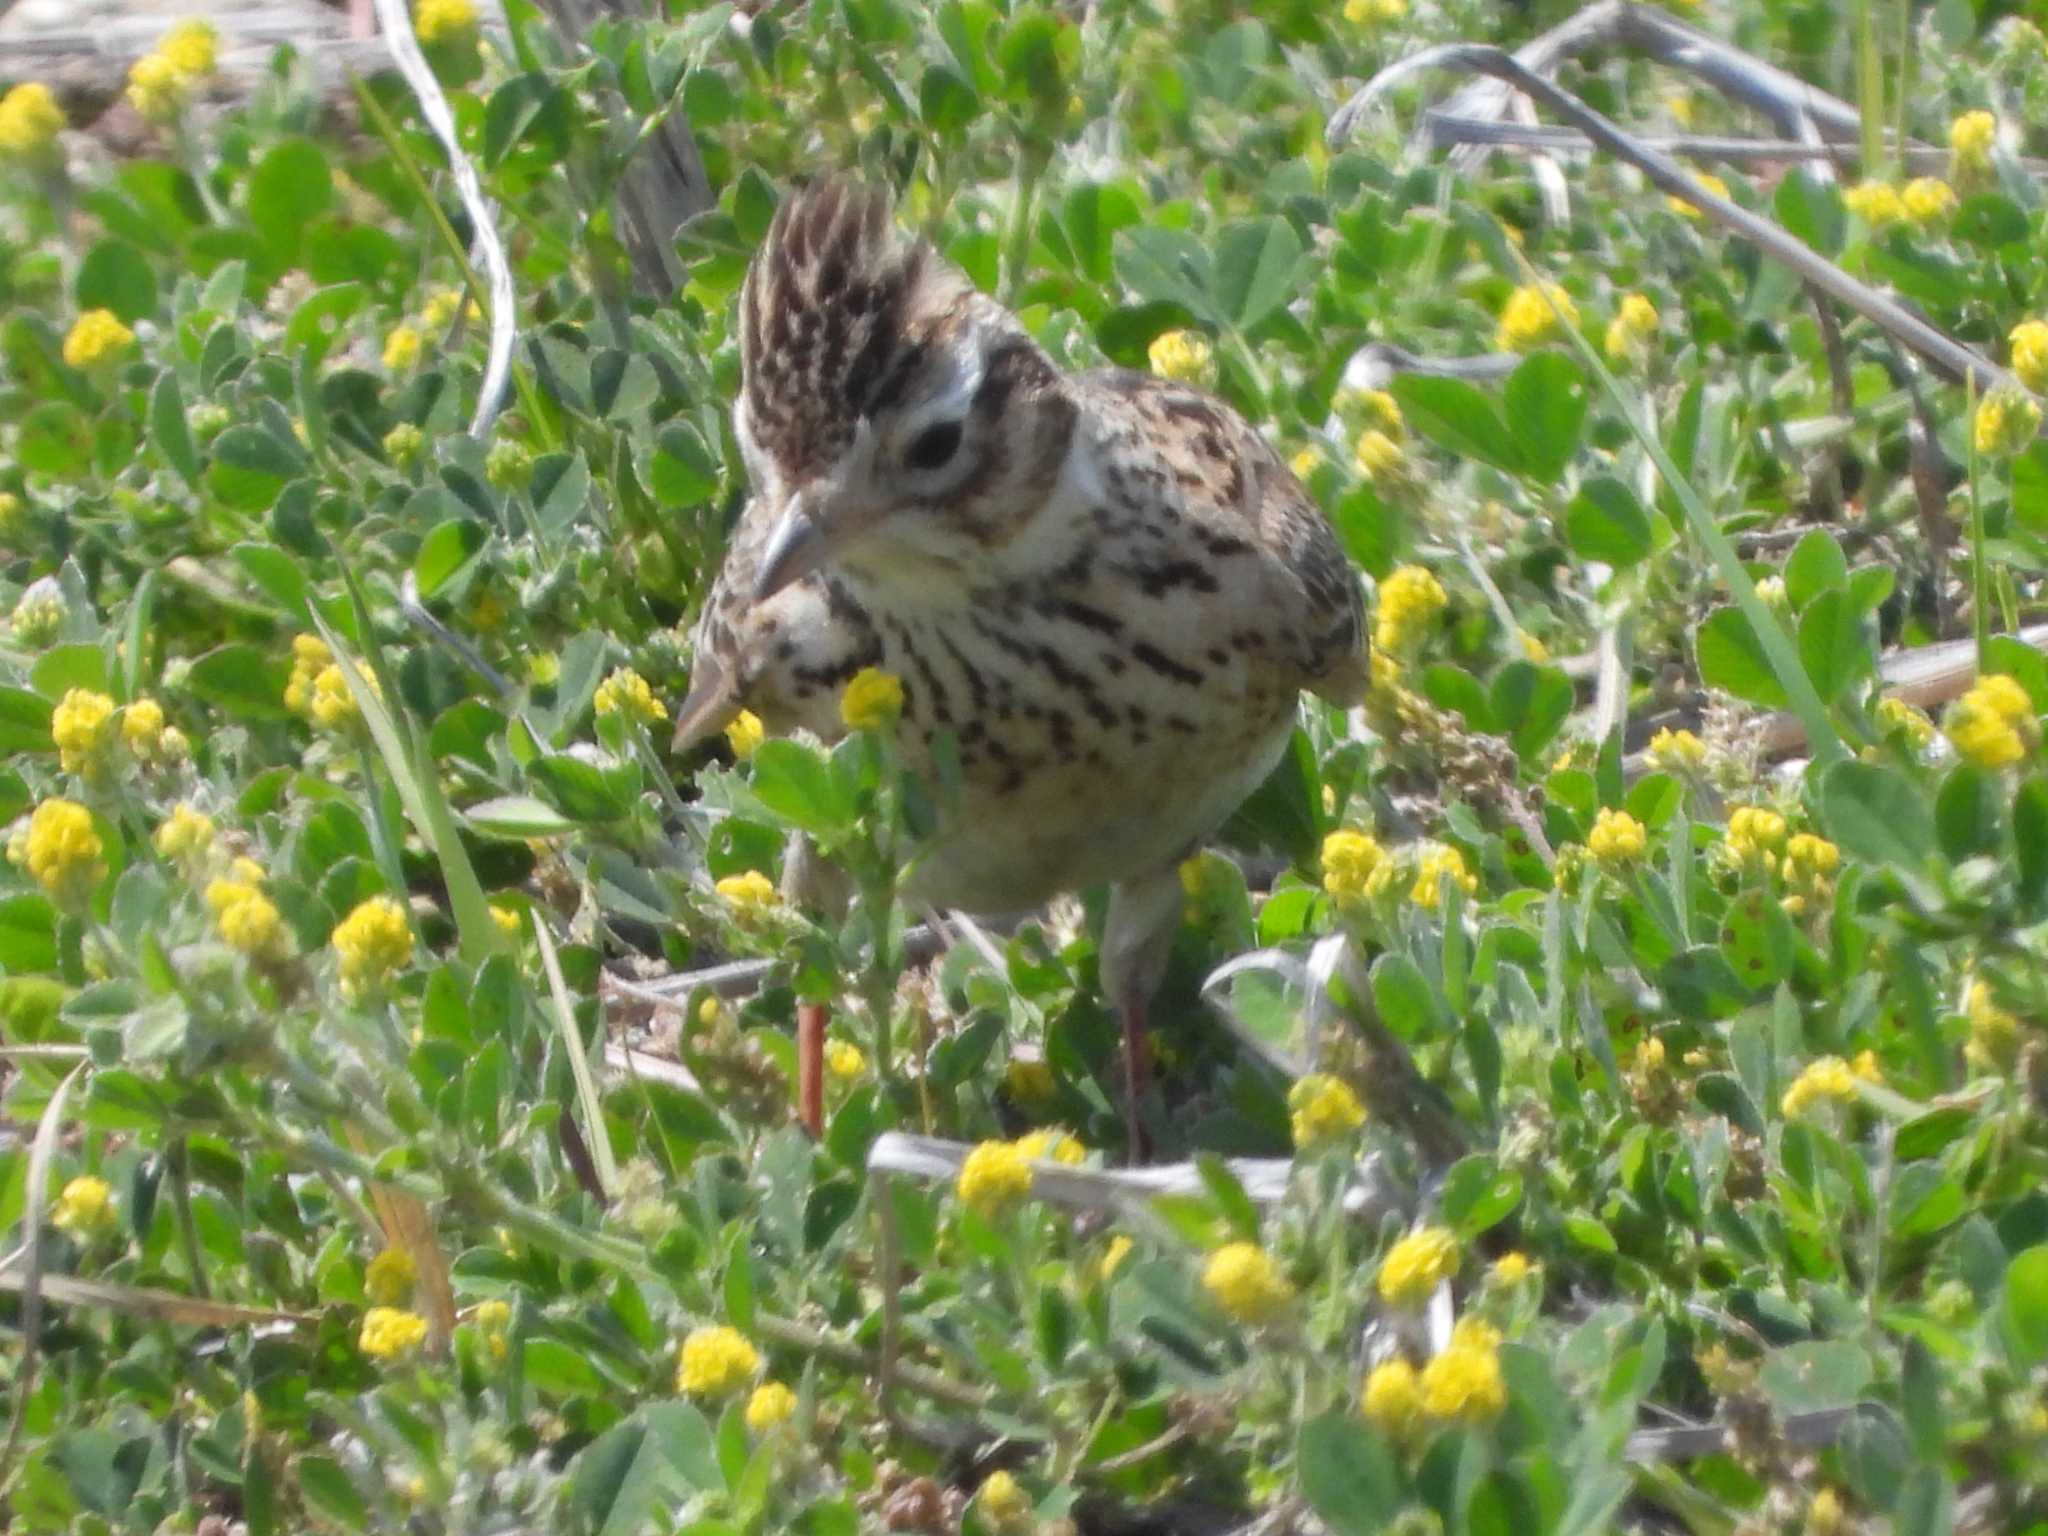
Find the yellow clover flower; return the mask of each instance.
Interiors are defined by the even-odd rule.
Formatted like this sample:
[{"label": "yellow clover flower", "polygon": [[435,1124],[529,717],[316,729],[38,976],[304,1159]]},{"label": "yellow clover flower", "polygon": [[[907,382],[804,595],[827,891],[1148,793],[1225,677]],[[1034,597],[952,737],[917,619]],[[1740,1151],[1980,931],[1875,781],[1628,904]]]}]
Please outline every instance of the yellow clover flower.
[{"label": "yellow clover flower", "polygon": [[[1730,198],[1729,184],[1719,176],[1704,172],[1694,172],[1694,179],[1707,191],[1724,199]],[[1667,206],[1680,216],[1695,221],[1703,220],[1704,215],[1697,206],[1685,198],[1676,195],[1667,197]]]},{"label": "yellow clover flower", "polygon": [[1367,1118],[1365,1109],[1348,1083],[1332,1075],[1319,1073],[1306,1075],[1292,1085],[1288,1098],[1293,1143],[1299,1149],[1306,1149],[1347,1136],[1361,1127]]},{"label": "yellow clover flower", "polygon": [[20,841],[20,857],[15,857],[15,844],[10,842],[9,856],[24,867],[58,906],[81,907],[105,877],[104,845],[94,825],[91,814],[82,804],[54,797],[37,806]]},{"label": "yellow clover flower", "polygon": [[1324,889],[1339,905],[1352,905],[1362,902],[1379,889],[1383,879],[1382,872],[1389,867],[1384,849],[1367,833],[1350,829],[1340,829],[1325,836],[1321,853]]},{"label": "yellow clover flower", "polygon": [[956,1194],[962,1202],[984,1218],[992,1217],[1028,1195],[1033,1183],[1032,1159],[1024,1147],[1017,1143],[991,1140],[982,1142],[969,1152],[960,1169],[956,1182]]},{"label": "yellow clover flower", "polygon": [[2036,438],[2042,425],[2042,407],[2030,396],[2008,389],[1992,393],[1979,402],[1973,422],[1973,441],[1976,452],[1983,457],[2005,457],[2020,452]]},{"label": "yellow clover flower", "polygon": [[[313,681],[309,709],[313,722],[327,730],[340,730],[360,715],[356,698],[339,663],[331,663],[321,669]],[[373,696],[381,698],[381,687],[374,672],[360,667],[356,670]]]},{"label": "yellow clover flower", "polygon": [[768,1381],[755,1388],[749,1398],[744,1411],[744,1421],[748,1429],[757,1435],[765,1434],[791,1419],[798,1409],[798,1398],[794,1391],[781,1382]]},{"label": "yellow clover flower", "polygon": [[102,1178],[92,1175],[82,1175],[69,1180],[52,1204],[50,1219],[54,1227],[77,1239],[84,1240],[112,1228],[116,1220],[111,1186]]},{"label": "yellow clover flower", "polygon": [[1460,850],[1443,844],[1424,854],[1418,866],[1417,876],[1410,892],[1410,898],[1415,904],[1428,910],[1435,910],[1441,903],[1443,881],[1449,879],[1468,895],[1477,890],[1477,878],[1467,867]]},{"label": "yellow clover flower", "polygon": [[1410,565],[1397,568],[1379,584],[1376,606],[1374,644],[1380,652],[1391,653],[1406,651],[1419,641],[1428,626],[1448,604],[1446,591],[1431,572],[1420,566]]},{"label": "yellow clover flower", "polygon": [[696,1327],[683,1339],[679,1353],[677,1391],[687,1395],[701,1397],[724,1397],[750,1381],[759,1372],[761,1360],[757,1350],[742,1333],[728,1325]]},{"label": "yellow clover flower", "polygon": [[153,839],[156,850],[166,858],[183,862],[195,862],[211,849],[217,831],[213,820],[186,803],[179,803],[158,827]]},{"label": "yellow clover flower", "polygon": [[1380,1296],[1393,1305],[1416,1308],[1426,1302],[1439,1286],[1457,1272],[1461,1253],[1454,1235],[1446,1227],[1434,1226],[1417,1229],[1396,1241],[1381,1264],[1377,1285]]},{"label": "yellow clover flower", "polygon": [[1647,848],[1647,831],[1643,824],[1627,812],[1609,807],[1601,807],[1587,838],[1587,846],[1595,859],[1606,865],[1621,866],[1641,860]]},{"label": "yellow clover flower", "polygon": [[750,710],[742,709],[726,727],[725,735],[736,760],[745,761],[751,758],[765,740],[765,727],[759,716]]},{"label": "yellow clover flower", "polygon": [[1296,1295],[1271,1255],[1254,1242],[1240,1241],[1225,1245],[1211,1254],[1204,1268],[1202,1283],[1206,1291],[1225,1312],[1241,1322],[1256,1325],[1271,1321],[1284,1311]]},{"label": "yellow clover flower", "polygon": [[185,104],[193,81],[173,59],[160,52],[153,51],[136,60],[130,69],[125,94],[128,102],[140,116],[152,122],[166,122],[177,116]]},{"label": "yellow clover flower", "polygon": [[1419,1373],[1406,1359],[1393,1358],[1375,1367],[1367,1377],[1360,1399],[1360,1411],[1386,1438],[1398,1442],[1412,1438],[1421,1427],[1425,1412]]},{"label": "yellow clover flower", "polygon": [[825,1066],[832,1076],[842,1081],[850,1081],[859,1077],[866,1071],[867,1062],[864,1053],[853,1043],[843,1040],[832,1040],[827,1043],[825,1051]]},{"label": "yellow clover flower", "polygon": [[1048,1161],[1067,1166],[1077,1166],[1086,1161],[1087,1150],[1081,1142],[1064,1131],[1055,1129],[1034,1131],[1016,1140],[1014,1146],[1030,1161]]},{"label": "yellow clover flower", "polygon": [[2008,337],[2010,363],[2012,370],[2026,387],[2038,393],[2048,391],[2048,323],[2038,319],[2028,319],[2013,328]]},{"label": "yellow clover flower", "polygon": [[189,79],[196,79],[211,74],[218,65],[218,32],[212,24],[202,19],[191,19],[173,26],[160,40],[155,51],[170,62],[173,67]]},{"label": "yellow clover flower", "polygon": [[1603,348],[1610,360],[1618,364],[1627,364],[1638,361],[1644,356],[1659,327],[1660,316],[1653,303],[1643,294],[1631,292],[1624,297],[1603,338]]},{"label": "yellow clover flower", "polygon": [[155,757],[162,743],[166,726],[164,711],[159,703],[150,698],[139,698],[124,708],[121,713],[120,729],[124,743],[135,757],[146,760]]},{"label": "yellow clover flower", "polygon": [[522,933],[524,924],[521,912],[514,906],[498,903],[489,903],[488,910],[492,921],[500,932],[511,938],[518,938]]},{"label": "yellow clover flower", "polygon": [[373,1306],[365,1313],[358,1341],[360,1351],[376,1360],[390,1361],[409,1355],[427,1338],[428,1326],[424,1318],[415,1313],[388,1306]]},{"label": "yellow clover flower", "polygon": [[1346,0],[1342,15],[1347,22],[1354,26],[1367,27],[1403,19],[1407,13],[1407,0]]},{"label": "yellow clover flower", "polygon": [[1824,1101],[1845,1102],[1856,1098],[1857,1072],[1839,1056],[1827,1055],[1812,1061],[1785,1091],[1781,1099],[1781,1110],[1787,1118],[1798,1117],[1815,1105]]},{"label": "yellow clover flower", "polygon": [[1194,330],[1169,330],[1154,338],[1148,348],[1148,359],[1153,373],[1176,382],[1201,385],[1213,383],[1217,374],[1212,346],[1206,337]]},{"label": "yellow clover flower", "polygon": [[1908,182],[1901,192],[1901,199],[1906,215],[1914,224],[1926,226],[1950,217],[1957,206],[1957,197],[1952,187],[1943,180],[1933,177],[1919,177]]},{"label": "yellow clover flower", "polygon": [[394,372],[405,372],[414,367],[421,356],[424,340],[420,331],[410,325],[400,324],[387,333],[382,351],[382,365]]},{"label": "yellow clover flower", "polygon": [[68,772],[91,775],[104,766],[105,751],[110,741],[116,705],[110,696],[89,689],[73,688],[67,691],[52,713],[51,734],[59,753],[61,767]]},{"label": "yellow clover flower", "polygon": [[1377,484],[1395,481],[1402,477],[1406,469],[1406,453],[1401,443],[1384,431],[1370,428],[1360,433],[1354,446],[1354,465],[1367,481]]},{"label": "yellow clover flower", "polygon": [[414,30],[420,42],[429,46],[446,44],[457,45],[474,37],[479,28],[479,15],[473,0],[416,0],[414,11]]},{"label": "yellow clover flower", "polygon": [[1784,846],[1788,826],[1783,816],[1766,808],[1744,806],[1730,812],[1726,834],[1726,846],[1739,861],[1760,861],[1768,867],[1775,867],[1775,853]]},{"label": "yellow clover flower", "polygon": [[411,1256],[404,1248],[393,1246],[381,1250],[366,1268],[364,1283],[366,1292],[375,1303],[395,1308],[410,1297],[417,1278],[417,1271]]},{"label": "yellow clover flower", "polygon": [[479,1303],[472,1314],[472,1319],[493,1359],[503,1360],[509,1352],[509,1333],[512,1320],[512,1307],[503,1299],[492,1298]]},{"label": "yellow clover flower", "polygon": [[1998,124],[1993,114],[1983,110],[1973,110],[1956,117],[1950,126],[1951,174],[1958,181],[1978,180],[1988,174],[1991,164],[1991,153],[1996,140]]},{"label": "yellow clover flower", "polygon": [[254,960],[278,961],[290,954],[290,942],[279,910],[257,887],[260,871],[255,879],[220,879],[210,882],[205,894],[224,943]]},{"label": "yellow clover flower", "polygon": [[839,704],[842,720],[849,729],[859,731],[882,731],[892,725],[900,715],[904,706],[904,688],[898,676],[871,665],[861,669],[846,685]]},{"label": "yellow clover flower", "polygon": [[2008,675],[1991,674],[1980,677],[1949,709],[1942,728],[1959,756],[1986,769],[2010,767],[2024,760],[2039,743],[2039,729],[2031,699],[2022,686]]},{"label": "yellow clover flower", "polygon": [[1524,352],[1556,335],[1561,319],[1565,325],[1577,326],[1579,314],[1572,299],[1563,287],[1554,282],[1521,285],[1512,292],[1499,317],[1496,332],[1496,348],[1501,351]]},{"label": "yellow clover flower", "polygon": [[82,370],[98,365],[123,351],[134,341],[134,333],[106,308],[94,308],[83,312],[72,325],[63,343],[61,356],[68,367]]},{"label": "yellow clover flower", "polygon": [[1971,1028],[1965,1051],[1966,1058],[1973,1067],[1988,1071],[2009,1071],[2017,1058],[2020,1024],[2016,1016],[1997,1006],[1987,982],[1979,979],[1970,981],[1965,996],[1965,1011]]},{"label": "yellow clover flower", "polygon": [[1506,1406],[1507,1393],[1498,1358],[1499,1335],[1491,1326],[1469,1317],[1456,1324],[1450,1345],[1423,1368],[1420,1385],[1425,1409],[1431,1418],[1481,1424],[1498,1416]]},{"label": "yellow clover flower", "polygon": [[716,893],[735,909],[736,915],[745,920],[763,915],[774,908],[779,899],[776,887],[764,874],[754,869],[739,874],[720,878],[715,885]]},{"label": "yellow clover flower", "polygon": [[331,943],[338,956],[340,980],[344,996],[353,1002],[376,995],[395,973],[410,963],[414,948],[414,938],[405,908],[391,897],[378,895],[360,903],[332,930]]},{"label": "yellow clover flower", "polygon": [[1844,191],[1843,200],[1848,210],[1870,227],[1879,228],[1906,220],[1907,210],[1898,190],[1887,182],[1867,179]]},{"label": "yellow clover flower", "polygon": [[1690,730],[1659,729],[1652,737],[1646,749],[1652,764],[1667,772],[1680,773],[1699,769],[1706,760],[1706,748],[1704,742]]},{"label": "yellow clover flower", "polygon": [[647,724],[665,721],[668,717],[665,705],[655,696],[646,680],[632,668],[615,669],[598,687],[593,698],[595,712],[600,717],[619,715],[630,721]]},{"label": "yellow clover flower", "polygon": [[47,156],[57,134],[66,127],[66,118],[49,87],[41,82],[25,82],[12,87],[0,100],[0,157],[19,162],[38,160]]},{"label": "yellow clover flower", "polygon": [[1527,1256],[1516,1249],[1502,1254],[1489,1266],[1487,1278],[1489,1283],[1504,1287],[1511,1287],[1519,1284],[1534,1272],[1535,1266]]},{"label": "yellow clover flower", "polygon": [[999,1469],[988,1476],[976,1494],[976,1506],[984,1521],[998,1530],[1014,1529],[1022,1526],[1031,1514],[1032,1501],[1010,1472]]}]

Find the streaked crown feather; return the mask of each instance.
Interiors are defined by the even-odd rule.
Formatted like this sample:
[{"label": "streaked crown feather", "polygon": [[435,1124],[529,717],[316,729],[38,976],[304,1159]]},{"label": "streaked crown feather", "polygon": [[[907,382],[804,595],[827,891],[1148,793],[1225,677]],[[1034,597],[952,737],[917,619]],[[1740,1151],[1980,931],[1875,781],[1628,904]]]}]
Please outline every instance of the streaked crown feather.
[{"label": "streaked crown feather", "polygon": [[749,271],[741,298],[743,394],[749,427],[756,441],[793,477],[802,478],[833,462],[851,441],[858,419],[888,405],[925,358],[925,347],[910,322],[947,270],[928,244],[896,230],[886,193],[848,181],[831,178],[786,197]]}]

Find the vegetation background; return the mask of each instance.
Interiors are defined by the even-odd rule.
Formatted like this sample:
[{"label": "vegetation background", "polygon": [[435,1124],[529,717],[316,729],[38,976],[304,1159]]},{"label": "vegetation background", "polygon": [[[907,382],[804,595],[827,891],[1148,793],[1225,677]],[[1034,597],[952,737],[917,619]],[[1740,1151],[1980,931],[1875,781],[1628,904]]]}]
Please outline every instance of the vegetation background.
[{"label": "vegetation background", "polygon": [[[2048,85],[2042,32],[1999,6],[1704,0],[1679,18],[1844,100],[1854,125],[1828,157],[1705,153],[1699,179],[1984,359],[1965,380],[1607,154],[1573,160],[1565,195],[1523,156],[1448,158],[1409,139],[1428,74],[1381,97],[1333,144],[1328,122],[1366,78],[1435,42],[1525,43],[1567,10],[1430,0],[1230,5],[863,0],[602,16],[568,36],[528,0],[487,28],[467,0],[419,0],[413,19],[510,258],[515,345],[507,409],[473,435],[492,321],[471,208],[411,85],[387,71],[331,92],[289,48],[240,100],[208,100],[218,41],[202,23],[170,31],[127,77],[145,152],[109,157],[38,81],[0,97],[0,884],[10,1422],[0,1460],[11,1531],[757,1532],[1938,1532],[2048,1530],[2048,1195],[2043,1194],[2048,662],[2023,641],[2048,570],[2048,259],[2037,143]],[[1152,1116],[1183,1176],[1159,1199],[1120,1176],[1115,1033],[1094,983],[1098,908],[1085,900],[923,961],[892,886],[924,793],[894,767],[886,680],[868,680],[839,747],[757,736],[677,761],[662,726],[689,673],[686,633],[745,488],[729,432],[736,285],[785,189],[832,168],[863,174],[1068,366],[1150,366],[1214,384],[1289,454],[1376,589],[1377,684],[1356,716],[1306,710],[1295,753],[1186,881]],[[1774,131],[1684,68],[1610,46],[1561,65],[1558,82],[1639,136],[1725,139]],[[677,149],[707,204],[668,245],[636,236],[637,166]],[[861,876],[843,919],[788,904],[777,885],[793,831]],[[827,1116],[815,1140],[795,1123],[795,1016],[829,1004]],[[1886,684],[1929,655],[1960,678],[1938,720]]]}]

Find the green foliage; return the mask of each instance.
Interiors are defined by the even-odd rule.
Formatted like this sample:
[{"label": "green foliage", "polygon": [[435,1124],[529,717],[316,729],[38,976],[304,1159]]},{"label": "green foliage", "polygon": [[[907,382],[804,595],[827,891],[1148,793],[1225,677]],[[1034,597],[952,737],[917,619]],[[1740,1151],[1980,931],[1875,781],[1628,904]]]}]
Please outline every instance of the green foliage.
[{"label": "green foliage", "polygon": [[[20,1369],[7,1515],[19,1531],[346,1530],[780,1531],[1089,1529],[1177,1499],[1238,1523],[1305,1509],[1332,1531],[1595,1532],[1631,1516],[1696,1531],[1824,1529],[1823,1487],[1858,1530],[2041,1520],[2048,1274],[2041,1074],[2048,875],[2047,662],[2009,635],[1982,646],[2009,689],[1935,725],[1878,697],[1880,651],[1970,633],[1969,590],[1927,538],[1970,527],[1993,631],[2035,614],[2048,561],[2048,450],[1980,460],[1961,390],[1906,375],[1890,342],[1859,321],[1825,334],[1793,280],[1594,160],[1553,229],[1522,166],[1416,167],[1392,118],[1327,148],[1322,125],[1357,81],[1429,42],[1524,40],[1544,8],[1053,5],[849,1],[613,19],[566,40],[521,2],[486,50],[459,28],[429,48],[516,263],[515,388],[489,442],[469,438],[489,324],[442,153],[395,75],[365,81],[338,115],[288,54],[245,104],[169,126],[135,159],[0,168],[0,611],[0,1027],[9,1049],[0,1220],[38,1234],[39,1374]],[[1146,1121],[1187,1187],[1095,1217],[868,1168],[888,1131],[1111,1161],[1124,1142],[1117,1032],[1100,996],[1096,894],[916,968],[899,886],[951,792],[903,770],[886,729],[672,750],[666,713],[688,692],[689,632],[748,484],[731,430],[737,285],[786,188],[832,168],[889,185],[905,221],[1015,310],[1062,367],[1143,366],[1168,331],[1200,332],[1224,393],[1291,463],[1379,590],[1376,681],[1357,712],[1308,707],[1286,759],[1184,880]],[[2013,150],[2048,106],[2038,35],[1940,5],[1904,96],[1909,127],[1941,140],[1949,111],[1992,105],[2012,138],[1945,221],[1871,226],[1828,179],[1746,176],[1737,199],[1989,351],[2040,302],[2043,199]],[[614,197],[666,115],[693,135],[715,202],[676,233],[656,292]],[[1345,384],[1373,341],[1440,358],[1490,351],[1516,288],[1558,281],[1581,318],[1484,382],[1405,372],[1378,397]],[[1803,12],[1745,6],[1742,43],[1844,95],[1858,86]],[[1671,130],[1673,77],[1616,56],[1576,78],[1610,115]],[[1383,1264],[1411,1227],[1443,1229],[1447,1314],[1383,1296]],[[1293,1147],[1289,1075],[1365,1100],[1364,1128]],[[796,1126],[799,1020],[820,1004],[830,1032],[821,1135]],[[758,1357],[717,1389],[679,1384],[679,1343],[718,1326]],[[1733,1444],[1650,1466],[1632,1433],[1681,1420],[1742,1425]],[[1813,762],[1773,776],[1753,711],[1795,711]],[[1937,453],[1973,474],[1947,507],[1912,435],[1923,402]],[[1030,1515],[973,1484],[998,1440]],[[133,336],[65,353],[79,315],[102,308]],[[1697,90],[1681,109],[1700,133],[1746,126]],[[1371,1389],[1395,1361],[1416,1368],[1412,1413]],[[1225,1159],[1291,1157],[1280,1193]],[[649,977],[749,975],[646,999]]]}]

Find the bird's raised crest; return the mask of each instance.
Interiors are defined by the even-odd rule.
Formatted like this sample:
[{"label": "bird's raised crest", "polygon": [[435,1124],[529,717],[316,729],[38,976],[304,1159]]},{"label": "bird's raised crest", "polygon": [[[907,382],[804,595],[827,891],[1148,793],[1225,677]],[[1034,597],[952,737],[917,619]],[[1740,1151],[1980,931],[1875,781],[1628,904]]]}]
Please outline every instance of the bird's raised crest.
[{"label": "bird's raised crest", "polygon": [[884,404],[921,361],[920,347],[905,327],[938,263],[929,245],[900,233],[893,222],[887,194],[836,177],[799,190],[786,198],[749,270],[742,294],[741,321],[746,422],[752,437],[789,475],[800,478],[832,462],[847,447],[856,421]]}]

